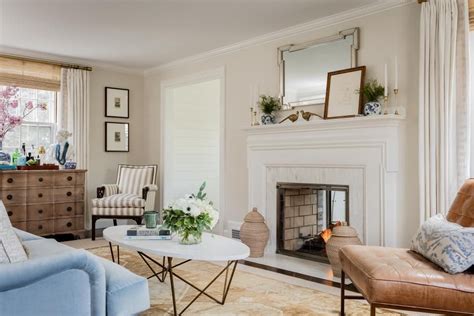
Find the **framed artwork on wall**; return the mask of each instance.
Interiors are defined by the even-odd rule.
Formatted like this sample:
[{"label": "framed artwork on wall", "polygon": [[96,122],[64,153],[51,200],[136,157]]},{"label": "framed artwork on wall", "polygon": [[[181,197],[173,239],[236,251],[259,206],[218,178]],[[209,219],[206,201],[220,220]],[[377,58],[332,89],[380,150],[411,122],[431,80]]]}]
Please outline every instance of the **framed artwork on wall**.
[{"label": "framed artwork on wall", "polygon": [[105,122],[105,152],[129,152],[129,123],[115,122]]},{"label": "framed artwork on wall", "polygon": [[105,117],[125,118],[129,118],[129,89],[117,88],[109,87],[105,87]]},{"label": "framed artwork on wall", "polygon": [[366,67],[364,66],[329,72],[327,76],[327,84],[324,114],[325,119],[352,117],[362,113],[363,99],[362,89],[363,89]]}]

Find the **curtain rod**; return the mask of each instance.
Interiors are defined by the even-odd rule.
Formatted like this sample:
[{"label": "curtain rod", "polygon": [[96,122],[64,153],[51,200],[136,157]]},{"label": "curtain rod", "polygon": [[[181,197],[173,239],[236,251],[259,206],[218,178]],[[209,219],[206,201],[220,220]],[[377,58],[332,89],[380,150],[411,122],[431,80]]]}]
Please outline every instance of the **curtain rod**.
[{"label": "curtain rod", "polygon": [[22,61],[33,62],[41,63],[46,64],[52,65],[59,66],[63,68],[67,68],[78,69],[88,71],[92,71],[92,67],[88,66],[84,66],[75,64],[63,63],[55,61],[49,60],[37,59],[33,58],[7,54],[0,54],[0,57],[14,59]]}]

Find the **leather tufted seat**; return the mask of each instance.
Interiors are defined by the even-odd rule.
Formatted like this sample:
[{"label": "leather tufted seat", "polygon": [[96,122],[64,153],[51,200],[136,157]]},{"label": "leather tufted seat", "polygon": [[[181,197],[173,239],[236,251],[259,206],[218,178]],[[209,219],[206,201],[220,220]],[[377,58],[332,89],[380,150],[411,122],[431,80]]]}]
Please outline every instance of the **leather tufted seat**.
[{"label": "leather tufted seat", "polygon": [[[399,309],[415,310],[420,311],[474,314],[474,274],[469,272],[452,275],[445,272],[440,268],[423,257],[407,249],[367,246],[346,246],[341,249],[339,253],[342,269],[342,280],[347,275],[366,300],[371,304],[371,315],[375,315],[375,307],[391,307]],[[468,179],[459,191],[447,217],[449,221],[454,222],[466,227],[474,227],[474,179]],[[345,296],[343,288],[341,288],[341,312],[344,312],[344,299],[356,297]]]}]

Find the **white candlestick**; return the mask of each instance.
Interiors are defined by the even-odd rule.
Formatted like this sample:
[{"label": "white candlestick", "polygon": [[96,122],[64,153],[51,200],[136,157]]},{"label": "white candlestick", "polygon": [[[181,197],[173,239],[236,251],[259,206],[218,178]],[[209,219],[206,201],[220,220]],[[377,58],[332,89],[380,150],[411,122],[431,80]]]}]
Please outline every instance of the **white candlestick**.
[{"label": "white candlestick", "polygon": [[395,76],[394,89],[398,89],[398,58],[399,57],[395,56]]},{"label": "white candlestick", "polygon": [[384,96],[387,97],[388,95],[388,69],[387,64],[385,64],[384,71]]}]

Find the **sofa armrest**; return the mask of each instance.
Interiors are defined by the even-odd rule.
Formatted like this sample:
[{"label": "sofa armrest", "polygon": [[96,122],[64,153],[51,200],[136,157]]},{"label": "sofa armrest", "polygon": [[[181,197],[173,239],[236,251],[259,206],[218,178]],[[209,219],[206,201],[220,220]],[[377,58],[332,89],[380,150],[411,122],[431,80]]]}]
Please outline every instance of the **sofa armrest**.
[{"label": "sofa armrest", "polygon": [[97,198],[101,198],[113,195],[119,193],[118,185],[116,184],[103,184],[103,185],[97,188]]},{"label": "sofa armrest", "polygon": [[17,235],[21,240],[22,241],[26,241],[40,239],[44,238],[38,236],[24,231],[16,228],[14,228],[15,232]]},{"label": "sofa armrest", "polygon": [[[24,288],[27,289],[29,285],[37,282],[46,281],[47,278],[70,270],[78,270],[86,273],[89,278],[91,301],[91,315],[104,315],[106,310],[105,299],[106,287],[105,272],[104,268],[98,259],[83,250],[75,250],[59,254],[35,259],[32,259],[19,263],[0,265],[0,293],[15,290],[20,291]],[[52,289],[56,284],[51,284]]]},{"label": "sofa armrest", "polygon": [[145,211],[152,210],[154,209],[155,203],[156,192],[158,191],[158,186],[156,185],[146,185],[142,190],[142,196],[145,201],[146,201],[145,206]]}]

